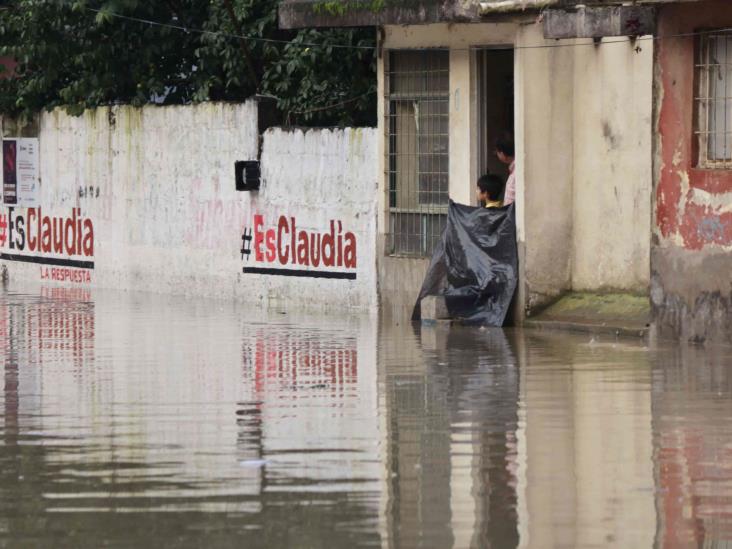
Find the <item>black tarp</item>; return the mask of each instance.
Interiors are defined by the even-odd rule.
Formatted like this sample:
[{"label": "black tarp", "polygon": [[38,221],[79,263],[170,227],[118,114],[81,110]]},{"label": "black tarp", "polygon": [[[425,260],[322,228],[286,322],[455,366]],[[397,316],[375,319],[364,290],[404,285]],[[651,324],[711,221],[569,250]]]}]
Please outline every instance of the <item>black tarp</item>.
[{"label": "black tarp", "polygon": [[413,320],[421,320],[421,300],[427,296],[444,296],[447,309],[451,318],[465,322],[493,326],[503,326],[517,285],[518,268],[514,205],[498,208],[483,208],[460,205],[450,201],[446,228],[434,252],[413,313]]}]

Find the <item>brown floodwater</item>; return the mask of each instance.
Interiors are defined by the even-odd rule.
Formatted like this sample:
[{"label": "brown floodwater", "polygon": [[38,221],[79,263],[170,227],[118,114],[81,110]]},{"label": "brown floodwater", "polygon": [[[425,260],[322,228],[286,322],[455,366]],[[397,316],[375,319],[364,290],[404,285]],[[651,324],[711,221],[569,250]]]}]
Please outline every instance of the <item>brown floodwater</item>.
[{"label": "brown floodwater", "polygon": [[0,337],[3,365],[0,398],[0,547],[74,547],[459,548],[518,547],[719,548],[732,546],[732,350],[693,348],[554,332],[396,325],[371,317],[260,311],[242,304],[119,292],[44,288],[22,292],[11,289],[0,292]]}]

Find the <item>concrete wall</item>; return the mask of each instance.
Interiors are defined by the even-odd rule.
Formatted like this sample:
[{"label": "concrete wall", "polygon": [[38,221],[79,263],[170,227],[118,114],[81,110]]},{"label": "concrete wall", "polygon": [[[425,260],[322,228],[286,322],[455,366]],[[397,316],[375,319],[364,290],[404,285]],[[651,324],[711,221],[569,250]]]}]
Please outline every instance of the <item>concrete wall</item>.
[{"label": "concrete wall", "polygon": [[652,104],[653,42],[648,40],[636,41],[614,37],[606,39],[599,47],[589,45],[591,41],[578,41],[579,46],[575,48],[574,93],[575,102],[574,125],[573,241],[572,290],[619,290],[647,294],[649,282],[652,168]]},{"label": "concrete wall", "polygon": [[[529,19],[512,23],[385,27],[383,49],[450,47],[450,197],[457,202],[473,204],[478,161],[476,66],[470,48],[485,46],[514,46],[515,122],[517,192],[516,211],[520,259],[518,320],[570,290],[616,290],[647,293],[649,280],[652,86],[653,42],[613,38],[597,47],[590,42],[544,40],[542,26]],[[393,309],[410,310],[428,262],[383,257],[383,248],[379,248],[381,298]],[[383,237],[387,220],[384,142],[380,139],[379,233]],[[379,64],[379,113],[380,135],[385,135],[383,57]]]},{"label": "concrete wall", "polygon": [[[3,208],[4,219],[16,223],[15,237],[1,240],[3,253],[23,260],[3,262],[13,279],[223,297],[274,306],[294,305],[368,310],[376,307],[375,232],[376,140],[374,130],[268,130],[263,136],[261,169],[263,182],[260,192],[236,192],[234,178],[234,161],[256,159],[259,145],[256,102],[238,105],[208,104],[184,107],[100,108],[75,119],[59,111],[43,114],[40,121],[41,216],[51,216],[63,221],[76,215],[93,230],[93,250],[32,250],[29,241],[19,250],[16,218],[23,217],[29,232],[40,212],[26,208]],[[303,245],[330,239],[332,221],[333,265],[325,265]],[[251,235],[249,256],[242,253],[244,234]],[[85,261],[84,265],[51,265],[60,261]],[[294,268],[303,276],[284,276]],[[344,278],[322,278],[323,273]]]},{"label": "concrete wall", "polygon": [[651,142],[653,42],[613,38],[598,46],[583,40],[561,42],[562,47],[537,48],[559,43],[544,40],[536,25],[523,26],[517,38],[516,123],[519,242],[523,250],[524,278],[524,307],[529,311],[541,307],[566,290],[579,291],[615,290],[643,293],[648,292],[651,212]]},{"label": "concrete wall", "polygon": [[[694,150],[694,65],[695,39],[690,37],[661,41],[656,52],[655,93],[656,110],[655,114],[654,181],[655,216],[651,290],[652,305],[656,326],[661,334],[698,342],[717,341],[732,343],[732,178],[732,170],[698,168]],[[690,33],[700,28],[726,28],[732,25],[732,7],[726,2],[720,1],[688,6],[684,5],[663,7],[659,14],[659,35]]]},{"label": "concrete wall", "polygon": [[517,230],[520,250],[519,313],[529,313],[571,288],[571,248],[568,244],[572,237],[572,191],[573,93],[572,78],[574,63],[572,48],[541,48],[549,42],[544,40],[540,25],[528,25],[521,28],[517,38],[515,89],[516,99],[516,197]]}]

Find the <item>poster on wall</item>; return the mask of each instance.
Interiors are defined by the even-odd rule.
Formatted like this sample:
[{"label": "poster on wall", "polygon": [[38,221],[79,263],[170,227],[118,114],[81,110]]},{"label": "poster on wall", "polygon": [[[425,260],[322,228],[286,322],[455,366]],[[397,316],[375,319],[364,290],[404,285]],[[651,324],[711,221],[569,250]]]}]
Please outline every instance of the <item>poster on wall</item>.
[{"label": "poster on wall", "polygon": [[3,140],[3,204],[16,205],[23,207],[38,207],[40,190],[39,169],[39,140],[35,138],[11,138]]}]

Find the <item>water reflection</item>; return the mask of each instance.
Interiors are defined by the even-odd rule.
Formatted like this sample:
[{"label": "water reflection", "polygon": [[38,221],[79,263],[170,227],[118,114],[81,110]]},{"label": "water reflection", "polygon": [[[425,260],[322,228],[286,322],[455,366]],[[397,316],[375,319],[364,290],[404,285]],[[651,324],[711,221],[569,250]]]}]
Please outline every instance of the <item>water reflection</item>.
[{"label": "water reflection", "polygon": [[[388,539],[390,547],[514,547],[518,541],[516,492],[517,480],[517,445],[519,373],[511,340],[500,330],[483,331],[429,328],[410,335],[408,329],[401,335],[381,342],[379,361],[385,368],[387,400],[388,450],[386,459],[389,466],[390,535]],[[412,344],[412,349],[405,349],[407,340]]]},{"label": "water reflection", "polygon": [[65,546],[158,546],[166,544],[263,547],[321,547],[332,544],[379,545],[380,474],[375,365],[376,329],[370,319],[324,318],[312,327],[310,318],[243,310],[240,305],[121,293],[69,294],[46,288],[34,296],[10,292],[0,296],[0,326],[4,366],[0,454],[0,545]]},{"label": "water reflection", "polygon": [[670,352],[665,367],[654,372],[653,387],[653,405],[655,476],[659,517],[658,532],[659,545],[665,547],[689,547],[720,548],[732,547],[732,421],[732,373],[730,369],[732,354],[710,354],[696,348],[678,349]]},{"label": "water reflection", "polygon": [[345,547],[354,546],[462,548],[479,547],[726,547],[732,537],[732,412],[731,353],[595,339],[559,333],[381,324],[374,318],[267,313],[236,304],[145,295],[44,288],[31,294],[10,291],[0,295],[0,334],[4,375],[0,406],[0,545],[61,546],[148,546]]}]

